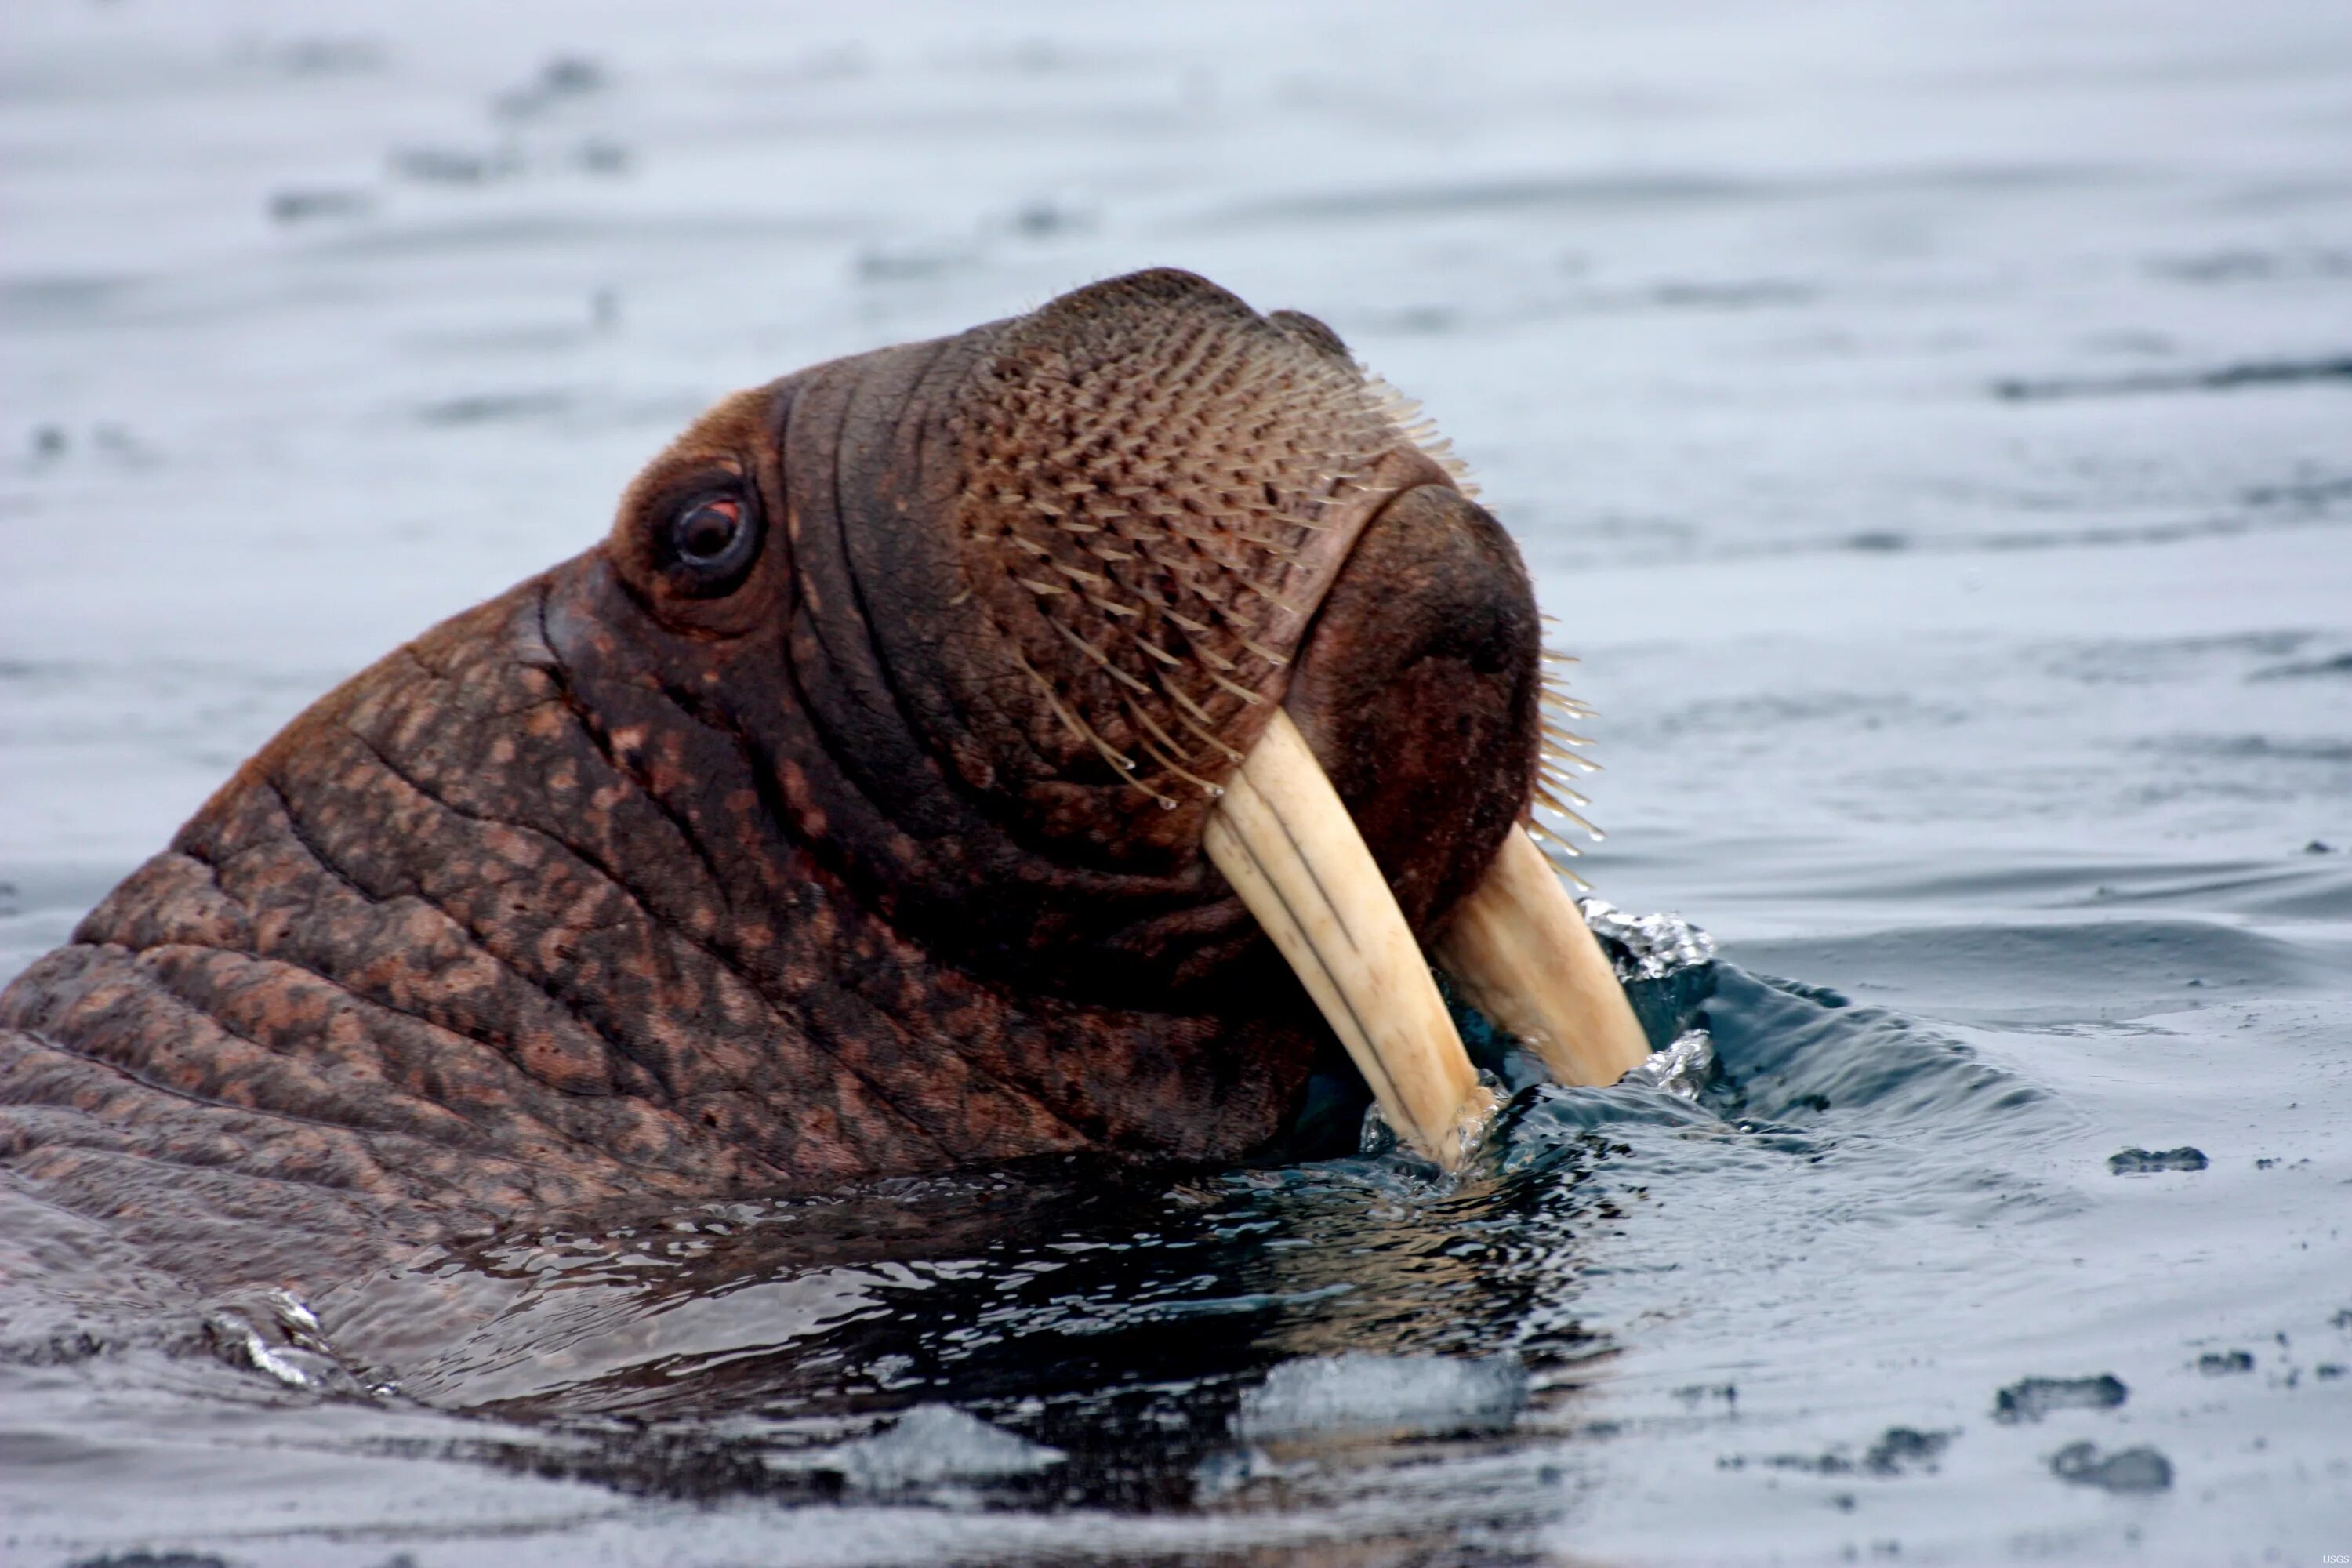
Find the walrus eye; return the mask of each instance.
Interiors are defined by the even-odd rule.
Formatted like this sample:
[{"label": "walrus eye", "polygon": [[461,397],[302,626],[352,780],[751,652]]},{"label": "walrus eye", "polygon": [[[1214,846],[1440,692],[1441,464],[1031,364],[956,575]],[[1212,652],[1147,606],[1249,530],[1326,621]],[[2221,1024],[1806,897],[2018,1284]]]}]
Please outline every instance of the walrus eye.
[{"label": "walrus eye", "polygon": [[677,522],[676,536],[679,559],[691,566],[707,567],[719,563],[739,538],[742,525],[740,505],[731,500],[703,502],[685,513]]},{"label": "walrus eye", "polygon": [[667,538],[673,581],[684,591],[697,597],[715,596],[739,586],[757,553],[760,531],[756,510],[744,499],[730,495],[702,496],[679,506],[670,522]]}]

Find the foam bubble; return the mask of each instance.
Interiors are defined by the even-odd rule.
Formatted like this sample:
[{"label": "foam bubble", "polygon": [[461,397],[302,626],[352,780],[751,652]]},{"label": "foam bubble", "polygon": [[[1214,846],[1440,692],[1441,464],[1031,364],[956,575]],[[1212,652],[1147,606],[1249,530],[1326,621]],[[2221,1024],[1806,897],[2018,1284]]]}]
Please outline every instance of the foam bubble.
[{"label": "foam bubble", "polygon": [[1242,1435],[1252,1439],[1335,1431],[1373,1431],[1431,1435],[1507,1427],[1527,1397],[1527,1373],[1515,1358],[1506,1355],[1471,1359],[1437,1356],[1393,1356],[1352,1352],[1286,1362],[1274,1368],[1264,1384],[1244,1395],[1236,1426]]},{"label": "foam bubble", "polygon": [[897,1490],[951,1481],[980,1481],[1029,1475],[1063,1462],[1067,1457],[1059,1449],[1030,1441],[949,1405],[929,1403],[909,1408],[890,1428],[827,1451],[821,1468],[839,1470],[851,1489],[872,1491]]}]

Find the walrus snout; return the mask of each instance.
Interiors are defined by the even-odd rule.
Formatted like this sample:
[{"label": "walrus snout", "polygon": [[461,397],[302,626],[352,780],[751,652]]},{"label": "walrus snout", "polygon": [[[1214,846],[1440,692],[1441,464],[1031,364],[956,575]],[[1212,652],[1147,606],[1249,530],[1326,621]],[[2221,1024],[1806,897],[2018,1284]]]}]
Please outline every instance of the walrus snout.
[{"label": "walrus snout", "polygon": [[[1480,1099],[1415,937],[1475,892],[1492,889],[1472,925],[1515,951],[1531,930],[1591,946],[1555,884],[1491,874],[1537,786],[1541,744],[1539,640],[1529,584],[1507,535],[1453,481],[1459,469],[1402,398],[1363,369],[1326,325],[1291,311],[1267,316],[1192,274],[1160,270],[1097,284],[974,336],[980,346],[951,398],[953,522],[963,546],[948,605],[969,617],[948,682],[1027,721],[990,778],[1026,779],[1020,813],[1083,859],[1199,879],[1192,857],[1202,850],[1294,968],[1407,1136],[1449,1161]],[[1495,968],[1495,942],[1448,944],[1465,984],[1542,1037],[1604,1015],[1599,1047],[1559,1055],[1570,1076],[1612,1079],[1642,1053],[1641,1036],[1601,965],[1599,1003],[1573,1005],[1553,976]],[[1006,704],[1001,693],[1026,685],[1034,700]],[[1595,981],[1597,948],[1576,973]]]}]

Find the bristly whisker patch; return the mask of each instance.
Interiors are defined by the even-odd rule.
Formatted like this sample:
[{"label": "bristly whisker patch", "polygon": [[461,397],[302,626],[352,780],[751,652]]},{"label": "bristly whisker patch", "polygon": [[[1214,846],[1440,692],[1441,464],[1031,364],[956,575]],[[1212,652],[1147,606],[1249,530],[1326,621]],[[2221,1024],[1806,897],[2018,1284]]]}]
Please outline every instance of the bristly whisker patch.
[{"label": "bristly whisker patch", "polygon": [[1042,338],[1013,328],[972,373],[978,384],[955,422],[962,517],[977,592],[997,605],[1006,637],[1025,652],[1024,668],[1055,677],[1055,721],[1094,755],[1163,769],[1165,778],[1205,789],[1238,751],[1220,739],[1244,711],[1268,703],[1273,673],[1293,663],[1296,640],[1354,530],[1414,479],[1391,462],[1407,447],[1423,452],[1470,495],[1467,469],[1423,408],[1323,339],[1234,323],[1234,318],[1170,315],[1161,326],[1061,320]]},{"label": "bristly whisker patch", "polygon": [[1043,695],[1051,712],[1081,742],[1089,746],[1122,777],[1131,783],[1137,765],[1133,759],[1114,748],[1062,701],[1053,684],[1024,657],[1015,651],[1014,660]]},{"label": "bristly whisker patch", "polygon": [[[1568,693],[1566,668],[1578,662],[1574,657],[1546,647],[1541,650],[1539,754],[1528,820],[1530,828],[1570,857],[1581,854],[1581,848],[1540,817],[1548,816],[1582,830],[1596,843],[1606,837],[1580,810],[1592,803],[1571,781],[1571,768],[1586,773],[1600,772],[1600,764],[1572,748],[1591,745],[1591,738],[1567,729],[1558,719],[1591,717],[1594,710]],[[1557,624],[1552,616],[1543,616],[1544,622]]]},{"label": "bristly whisker patch", "polygon": [[1379,412],[1397,433],[1438,464],[1465,496],[1475,500],[1480,492],[1467,464],[1454,454],[1452,441],[1443,436],[1435,420],[1427,415],[1420,402],[1406,395],[1380,375],[1364,368],[1365,384]]},{"label": "bristly whisker patch", "polygon": [[1554,847],[1570,858],[1580,857],[1582,850],[1531,816],[1524,826],[1543,850],[1555,871],[1566,878],[1580,890],[1590,891],[1592,884],[1571,867],[1563,864],[1549,853]]},{"label": "bristly whisker patch", "polygon": [[1198,788],[1211,799],[1219,798],[1224,794],[1222,786],[1190,771],[1181,763],[1182,749],[1149,715],[1140,706],[1130,700],[1125,703],[1125,709],[1140,731],[1137,743],[1154,759],[1165,772]]}]

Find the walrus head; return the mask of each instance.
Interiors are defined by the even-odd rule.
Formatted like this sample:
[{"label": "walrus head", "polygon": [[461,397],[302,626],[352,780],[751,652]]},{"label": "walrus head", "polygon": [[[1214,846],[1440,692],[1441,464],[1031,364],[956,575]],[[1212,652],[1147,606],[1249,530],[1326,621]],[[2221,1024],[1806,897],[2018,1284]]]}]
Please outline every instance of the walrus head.
[{"label": "walrus head", "polygon": [[1643,1052],[1638,1027],[1524,823],[1550,757],[1537,610],[1517,551],[1402,403],[1311,317],[1260,313],[1193,275],[1154,270],[1079,289],[1023,317],[816,366],[721,402],[637,478],[604,543],[422,637],[306,712],[0,1002],[0,1063],[16,1101],[70,1106],[112,1132],[0,1120],[0,1154],[94,1184],[112,1167],[62,1152],[170,1143],[181,1163],[326,1184],[421,1211],[485,1214],[621,1192],[740,1192],[1080,1148],[1223,1159],[1266,1143],[1297,1109],[1317,1052],[1336,1035],[1403,1134],[1448,1162],[1482,1098],[1422,955],[1431,946],[1471,997],[1580,1081],[1612,1079]]},{"label": "walrus head", "polygon": [[[1197,276],[1159,269],[1082,289],[1019,319],[819,366],[722,403],[636,480],[579,605],[551,626],[575,659],[655,684],[750,752],[772,789],[700,806],[697,831],[731,855],[780,826],[872,911],[937,962],[1010,994],[1108,1015],[1280,1024],[1297,994],[1265,961],[1267,928],[1350,1047],[1406,1128],[1435,1144],[1465,1091],[1418,946],[1484,878],[1546,773],[1539,619],[1518,553],[1399,396],[1363,371],[1328,327],[1293,311],[1265,316]],[[1292,1080],[1306,1053],[1291,1041],[1279,1080]],[[1101,1032],[1077,1016],[1070,1050]]]}]

